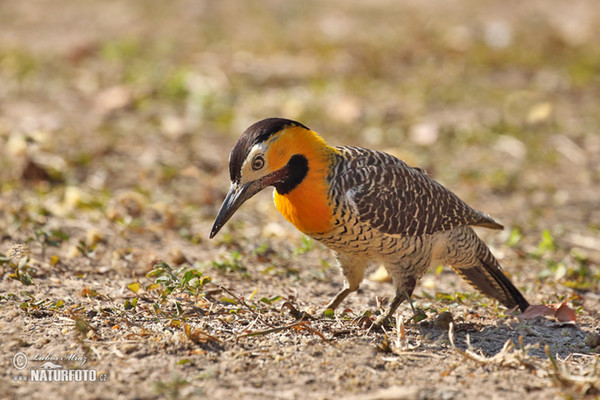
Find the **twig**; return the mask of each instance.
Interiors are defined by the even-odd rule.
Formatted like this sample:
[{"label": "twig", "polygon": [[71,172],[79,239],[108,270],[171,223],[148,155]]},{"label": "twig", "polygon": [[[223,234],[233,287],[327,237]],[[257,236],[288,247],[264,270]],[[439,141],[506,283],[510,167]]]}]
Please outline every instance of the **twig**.
[{"label": "twig", "polygon": [[475,361],[485,365],[489,364],[489,359],[470,352],[459,349],[455,346],[454,337],[454,323],[450,322],[449,326],[448,335],[450,343],[452,347],[456,352],[464,357]]},{"label": "twig", "polygon": [[[300,328],[306,330],[318,336],[324,341],[328,341],[331,339],[327,339],[322,333],[311,327],[307,325],[304,325]],[[307,320],[306,322],[308,322]]]},{"label": "twig", "polygon": [[532,369],[536,369],[536,365],[532,362],[526,360],[527,355],[527,349],[533,346],[524,346],[523,343],[522,338],[519,338],[520,352],[513,352],[515,345],[511,339],[507,340],[500,351],[492,357],[487,357],[475,353],[470,343],[470,336],[467,334],[466,340],[468,348],[466,351],[456,348],[454,341],[454,325],[451,321],[449,328],[448,335],[451,346],[456,352],[464,357],[472,360],[484,365],[490,365],[497,364],[501,366],[507,366],[511,367],[520,366],[524,366]]},{"label": "twig", "polygon": [[204,341],[199,337],[197,336],[201,335],[205,338],[212,341],[222,342],[222,340],[216,337],[209,334],[202,330],[197,328],[192,330],[188,323],[183,325],[184,332],[186,337],[194,342],[198,343]]},{"label": "twig", "polygon": [[218,285],[218,287],[227,293],[231,296],[238,302],[247,308],[252,313],[257,316],[257,320],[259,317],[265,325],[270,326],[272,327],[273,325],[266,321],[261,318],[263,314],[260,312],[258,312],[248,304],[242,296],[238,296],[223,286],[222,285]]},{"label": "twig", "polygon": [[255,319],[245,328],[244,327],[243,331],[250,331],[251,329],[256,323],[259,320],[260,316],[261,315],[257,315]]},{"label": "twig", "polygon": [[443,358],[443,356],[433,353],[429,353],[414,351],[402,351],[398,352],[394,351],[395,356],[391,357],[382,357],[382,360],[387,361],[397,361],[402,357],[427,358],[434,358],[438,359]]},{"label": "twig", "polygon": [[254,309],[249,305],[247,304],[242,296],[238,296],[233,293],[222,285],[218,285],[218,287],[230,295],[238,302],[247,308],[254,314],[258,314],[255,309]]},{"label": "twig", "polygon": [[398,322],[397,327],[396,348],[404,350],[407,346],[407,342],[406,338],[405,331],[404,319],[402,315],[400,315],[396,317]]},{"label": "twig", "polygon": [[309,323],[309,321],[301,320],[291,324],[279,327],[276,327],[260,331],[251,332],[246,334],[238,335],[237,338],[249,337],[256,336],[264,335],[268,334],[282,331],[299,326],[304,325]]},{"label": "twig", "polygon": [[421,342],[419,341],[414,345],[410,345],[406,336],[405,326],[404,319],[402,315],[397,315],[397,334],[395,342],[395,347],[393,350],[394,353],[400,355],[405,355],[410,354],[409,350],[413,350],[421,346]]},{"label": "twig", "polygon": [[588,373],[581,375],[575,375],[570,372],[565,363],[559,365],[555,357],[551,354],[549,346],[545,345],[544,350],[554,370],[551,374],[552,377],[565,387],[576,386],[579,392],[586,394],[585,393],[600,384],[600,378],[598,375],[598,364],[600,360],[597,358],[592,368]]},{"label": "twig", "polygon": [[309,314],[308,313],[299,311],[291,302],[287,301],[286,302],[282,304],[281,309],[287,308],[291,315],[298,320],[316,320],[316,318]]}]

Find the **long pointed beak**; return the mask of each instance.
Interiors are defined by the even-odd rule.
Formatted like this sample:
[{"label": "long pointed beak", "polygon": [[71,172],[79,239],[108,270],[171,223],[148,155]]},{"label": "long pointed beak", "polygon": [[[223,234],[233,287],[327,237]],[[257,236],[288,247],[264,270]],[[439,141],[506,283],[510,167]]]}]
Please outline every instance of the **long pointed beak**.
[{"label": "long pointed beak", "polygon": [[263,181],[259,180],[250,182],[240,186],[238,183],[232,183],[231,187],[223,202],[217,215],[210,233],[209,238],[213,238],[227,222],[244,202],[266,187]]},{"label": "long pointed beak", "polygon": [[232,183],[231,187],[223,202],[217,215],[210,233],[209,238],[213,238],[227,222],[244,202],[268,186],[273,186],[282,181],[288,176],[290,171],[287,165],[259,179],[241,185],[238,183]]}]

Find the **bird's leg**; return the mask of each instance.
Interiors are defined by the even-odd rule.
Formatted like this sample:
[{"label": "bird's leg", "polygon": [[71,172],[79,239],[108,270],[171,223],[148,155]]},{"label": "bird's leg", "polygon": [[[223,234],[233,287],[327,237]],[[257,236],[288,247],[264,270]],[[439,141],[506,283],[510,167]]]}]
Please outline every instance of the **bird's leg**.
[{"label": "bird's leg", "polygon": [[326,309],[336,309],[344,299],[351,293],[357,291],[364,277],[364,273],[366,268],[366,263],[361,259],[347,255],[338,254],[338,261],[343,272],[345,280],[344,289],[337,293],[335,297],[326,305]]},{"label": "bird's leg", "polygon": [[395,296],[386,313],[377,318],[373,325],[374,328],[378,328],[386,326],[389,326],[392,319],[394,313],[402,302],[403,302],[405,298],[405,290],[400,290],[402,291],[397,291]]},{"label": "bird's leg", "polygon": [[374,323],[372,327],[376,329],[383,327],[389,326],[390,323],[395,312],[401,303],[407,298],[415,315],[416,313],[414,307],[411,300],[411,297],[416,285],[416,279],[413,277],[409,277],[404,280],[403,284],[397,286],[395,296],[386,313],[378,318]]},{"label": "bird's leg", "polygon": [[413,313],[414,314],[416,314],[416,311],[412,302],[411,295],[410,296],[406,290],[403,290],[405,297],[408,301],[410,306]]},{"label": "bird's leg", "polygon": [[357,290],[358,286],[357,285],[354,289],[348,286],[346,286],[346,287],[336,294],[336,295],[325,307],[326,309],[330,309],[335,310],[344,299],[351,293]]}]

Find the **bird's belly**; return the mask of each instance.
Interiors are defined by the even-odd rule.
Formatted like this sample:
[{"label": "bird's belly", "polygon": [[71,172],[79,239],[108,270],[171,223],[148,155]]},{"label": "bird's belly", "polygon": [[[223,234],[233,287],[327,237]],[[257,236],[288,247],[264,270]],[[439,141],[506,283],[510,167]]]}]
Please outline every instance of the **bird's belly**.
[{"label": "bird's belly", "polygon": [[414,256],[418,256],[425,251],[430,255],[431,245],[429,235],[417,237],[410,237],[385,234],[371,228],[371,227],[356,220],[345,224],[337,225],[330,231],[324,234],[310,235],[315,239],[319,241],[331,249],[339,253],[362,257],[370,259],[371,261],[388,263],[398,262],[405,258],[409,259]]}]

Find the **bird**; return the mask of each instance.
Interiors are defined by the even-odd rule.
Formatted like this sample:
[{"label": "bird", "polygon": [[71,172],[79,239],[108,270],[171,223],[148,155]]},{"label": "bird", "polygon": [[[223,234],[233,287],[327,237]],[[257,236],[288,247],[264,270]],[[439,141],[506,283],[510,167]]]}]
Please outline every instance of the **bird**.
[{"label": "bird", "polygon": [[423,169],[414,167],[386,152],[351,146],[329,146],[321,136],[301,123],[286,118],[267,118],[255,123],[245,130],[232,149],[229,158],[230,188],[217,214],[209,236],[213,238],[234,214],[243,203],[267,187],[274,187],[274,204],[283,216],[301,232],[333,250],[344,277],[344,286],[325,307],[334,311],[350,293],[357,291],[368,267],[376,264],[383,265],[391,277],[395,292],[389,307],[371,325],[377,327],[389,326],[398,307],[406,299],[410,301],[415,287],[430,266],[447,265],[479,292],[498,301],[509,309],[518,307],[523,313],[530,305],[508,277],[485,243],[474,233],[473,226],[503,230],[502,225],[488,215],[469,206],[451,191],[430,177]]}]

